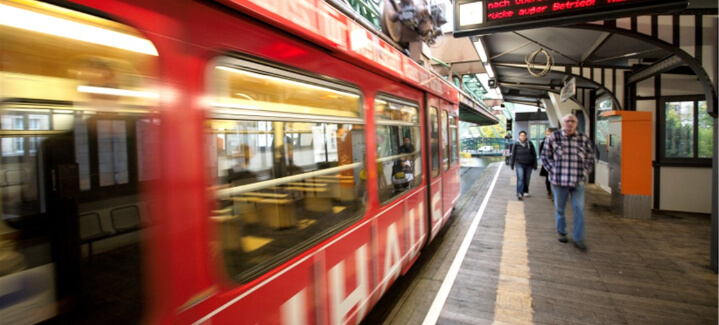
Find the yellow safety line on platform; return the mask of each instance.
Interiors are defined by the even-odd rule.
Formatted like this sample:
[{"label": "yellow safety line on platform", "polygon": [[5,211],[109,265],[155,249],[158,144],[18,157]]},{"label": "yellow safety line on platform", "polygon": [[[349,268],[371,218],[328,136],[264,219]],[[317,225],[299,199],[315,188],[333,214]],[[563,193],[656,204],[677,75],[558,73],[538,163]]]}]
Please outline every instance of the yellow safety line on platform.
[{"label": "yellow safety line on platform", "polygon": [[499,277],[494,314],[494,320],[498,323],[526,323],[531,324],[533,320],[532,313],[532,298],[529,280],[530,276],[526,230],[526,219],[524,213],[524,203],[517,201],[507,201],[507,208],[501,260],[499,272]]}]

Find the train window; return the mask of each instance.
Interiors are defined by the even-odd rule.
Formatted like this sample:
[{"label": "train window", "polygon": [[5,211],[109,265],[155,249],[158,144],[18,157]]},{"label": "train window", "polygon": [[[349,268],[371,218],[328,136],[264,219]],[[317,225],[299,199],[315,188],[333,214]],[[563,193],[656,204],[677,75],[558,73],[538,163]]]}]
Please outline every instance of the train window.
[{"label": "train window", "polygon": [[449,154],[450,150],[449,148],[450,144],[449,140],[450,136],[450,130],[448,126],[449,125],[448,114],[446,111],[442,111],[442,128],[444,131],[444,135],[442,138],[443,145],[442,150],[443,148],[443,164],[444,170],[448,170],[449,166]]},{"label": "train window", "polygon": [[128,183],[128,179],[129,175],[128,171],[127,150],[127,140],[126,124],[124,120],[97,120],[96,122],[98,155],[99,159],[99,186],[109,186]]},{"label": "train window", "polygon": [[144,237],[143,221],[152,219],[146,209],[148,195],[139,189],[158,175],[147,167],[154,164],[159,141],[150,138],[155,132],[136,125],[150,120],[155,128],[160,122],[154,115],[158,95],[155,78],[157,52],[152,43],[131,27],[46,2],[24,1],[0,1],[0,54],[0,176],[0,242],[4,258],[0,274],[0,288],[21,288],[26,283],[33,283],[32,295],[19,292],[10,304],[0,304],[0,312],[6,323],[37,323],[53,318],[59,323],[101,323],[110,313],[118,323],[140,323],[142,306],[140,240]]},{"label": "train window", "polygon": [[[18,131],[23,130],[36,130],[34,131],[50,130],[49,123],[50,119],[50,115],[45,112],[40,110],[28,112],[14,112],[6,111],[2,113],[1,129]],[[36,137],[3,137],[0,145],[2,148],[2,157],[22,157],[26,155],[32,156],[36,155],[38,143],[44,138]],[[5,162],[11,162],[15,159],[4,159]],[[26,146],[26,139],[27,141],[27,149]]]},{"label": "train window", "polygon": [[430,112],[430,120],[429,124],[430,130],[430,139],[431,161],[431,170],[433,178],[439,176],[440,169],[439,168],[439,130],[438,109],[435,107],[431,107]]},{"label": "train window", "polygon": [[450,163],[453,167],[458,161],[458,137],[457,118],[454,114],[449,116],[450,140]]},{"label": "train window", "polygon": [[209,67],[209,92],[214,94],[206,125],[209,172],[215,193],[216,208],[209,217],[216,232],[212,245],[225,266],[226,273],[235,281],[241,283],[251,280],[306,250],[311,245],[327,238],[359,219],[363,215],[366,184],[360,175],[364,160],[364,121],[360,118],[361,98],[357,89],[341,84],[312,79],[298,74],[234,58],[220,58]]},{"label": "train window", "polygon": [[213,100],[210,105],[215,113],[239,114],[246,113],[257,115],[257,111],[294,114],[322,116],[331,116],[337,118],[359,118],[361,110],[359,103],[359,95],[355,89],[347,86],[301,75],[243,60],[240,65],[219,60],[214,65],[211,90]]},{"label": "train window", "polygon": [[378,150],[377,164],[378,168],[378,178],[379,200],[384,204],[390,203],[391,199],[421,184],[422,176],[421,144],[420,129],[418,118],[418,107],[416,103],[407,102],[381,95],[375,102],[375,110],[378,117],[376,131]]}]

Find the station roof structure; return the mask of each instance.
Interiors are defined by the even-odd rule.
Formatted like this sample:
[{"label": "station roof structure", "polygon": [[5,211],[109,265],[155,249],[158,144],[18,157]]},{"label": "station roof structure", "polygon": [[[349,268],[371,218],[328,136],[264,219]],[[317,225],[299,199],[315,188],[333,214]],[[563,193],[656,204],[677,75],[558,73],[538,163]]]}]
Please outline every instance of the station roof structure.
[{"label": "station roof structure", "polygon": [[[595,22],[587,22],[582,24],[559,27],[547,27],[509,31],[473,36],[453,37],[451,32],[445,33],[446,39],[441,47],[432,49],[432,55],[444,64],[433,63],[434,70],[440,74],[472,75],[481,81],[485,99],[489,106],[504,102],[518,103],[536,106],[540,105],[542,99],[548,98],[548,92],[559,93],[565,82],[576,76],[576,89],[602,89],[597,77],[591,78],[582,77],[581,69],[628,69],[678,73],[683,74],[694,74],[674,53],[650,41],[642,41]],[[713,0],[695,0],[683,12],[698,12],[717,9],[717,2]],[[670,12],[665,18],[671,21],[672,17]],[[553,62],[547,64],[549,56]],[[535,65],[530,69],[528,62]]]}]

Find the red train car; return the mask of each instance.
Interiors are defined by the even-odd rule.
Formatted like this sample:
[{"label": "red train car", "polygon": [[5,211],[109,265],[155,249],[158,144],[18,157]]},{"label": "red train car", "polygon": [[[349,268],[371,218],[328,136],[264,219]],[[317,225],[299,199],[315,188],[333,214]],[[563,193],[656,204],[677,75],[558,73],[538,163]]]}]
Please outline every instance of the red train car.
[{"label": "red train car", "polygon": [[459,196],[458,123],[458,90],[429,72],[325,2],[316,0],[286,1],[220,1],[88,0],[62,1],[0,0],[0,159],[1,212],[0,237],[0,319],[14,323],[33,323],[49,320],[64,323],[96,323],[105,320],[127,323],[335,324],[358,323],[394,281],[410,267],[422,249],[446,223]]}]

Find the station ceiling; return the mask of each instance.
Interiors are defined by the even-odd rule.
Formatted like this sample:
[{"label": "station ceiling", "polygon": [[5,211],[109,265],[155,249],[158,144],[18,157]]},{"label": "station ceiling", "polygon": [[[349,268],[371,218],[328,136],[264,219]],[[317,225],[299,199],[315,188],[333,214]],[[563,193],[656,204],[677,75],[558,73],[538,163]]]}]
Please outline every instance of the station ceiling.
[{"label": "station ceiling", "polygon": [[[572,69],[583,68],[604,68],[629,69],[642,65],[646,66],[673,57],[672,53],[653,44],[620,34],[606,31],[599,26],[595,29],[585,29],[592,28],[592,24],[587,24],[580,28],[576,26],[539,28],[497,33],[486,35],[455,38],[449,34],[441,47],[432,49],[432,55],[447,65],[433,64],[434,71],[447,76],[450,68],[454,74],[462,75],[487,73],[473,44],[474,38],[480,38],[486,48],[488,60],[492,68],[504,101],[508,102],[538,105],[540,100],[548,97],[547,91],[559,92],[565,80],[571,78]],[[716,9],[718,3],[714,0],[707,1],[692,1],[688,9]],[[598,89],[601,85],[583,78],[577,78],[576,88]],[[547,53],[553,59],[553,68],[541,76],[535,75],[545,69]],[[535,68],[530,71],[525,59],[530,58],[534,53]]]}]

